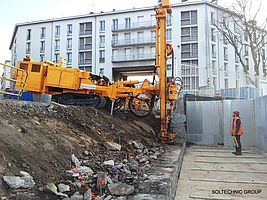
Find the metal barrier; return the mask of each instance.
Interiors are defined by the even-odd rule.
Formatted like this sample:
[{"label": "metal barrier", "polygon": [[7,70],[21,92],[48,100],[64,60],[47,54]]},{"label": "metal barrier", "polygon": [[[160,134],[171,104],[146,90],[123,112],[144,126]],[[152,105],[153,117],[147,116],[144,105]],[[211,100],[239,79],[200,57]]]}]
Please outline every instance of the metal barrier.
[{"label": "metal barrier", "polygon": [[[16,84],[21,84],[19,85],[21,89],[17,92],[19,93],[14,93],[1,90],[0,89],[0,94],[8,95],[13,96],[19,97],[17,98],[20,99],[22,95],[22,93],[26,85],[26,81],[28,77],[28,72],[24,70],[14,66],[7,64],[0,63],[0,66],[3,66],[3,69],[7,68],[11,68],[12,69],[14,78],[12,78],[4,76],[0,76],[0,79],[3,80],[11,82],[13,82],[15,87]],[[17,78],[20,77],[20,79],[19,80],[15,79]],[[21,73],[21,76],[18,76],[19,73]]]}]

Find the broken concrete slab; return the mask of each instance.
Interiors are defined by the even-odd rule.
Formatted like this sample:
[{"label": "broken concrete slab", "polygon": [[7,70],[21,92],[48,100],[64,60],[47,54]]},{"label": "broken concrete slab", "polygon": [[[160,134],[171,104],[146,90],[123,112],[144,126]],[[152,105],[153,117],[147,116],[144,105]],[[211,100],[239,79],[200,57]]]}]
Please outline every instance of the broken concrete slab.
[{"label": "broken concrete slab", "polygon": [[60,183],[59,185],[58,183],[58,188],[59,192],[64,193],[65,192],[69,192],[70,190],[70,186],[65,184]]},{"label": "broken concrete slab", "polygon": [[17,176],[4,176],[3,179],[9,186],[10,187],[14,189],[22,188],[26,189],[29,188],[33,188],[35,185],[35,183],[32,176],[28,173],[23,171],[20,171],[20,173],[21,177]]},{"label": "broken concrete slab", "polygon": [[121,145],[114,142],[106,142],[102,144],[104,145],[104,148],[105,146],[108,150],[115,151],[121,151]]},{"label": "broken concrete slab", "polygon": [[123,196],[127,196],[133,193],[135,189],[133,188],[135,187],[124,183],[120,183],[120,182],[118,183],[113,183],[108,185],[108,187],[112,195]]}]

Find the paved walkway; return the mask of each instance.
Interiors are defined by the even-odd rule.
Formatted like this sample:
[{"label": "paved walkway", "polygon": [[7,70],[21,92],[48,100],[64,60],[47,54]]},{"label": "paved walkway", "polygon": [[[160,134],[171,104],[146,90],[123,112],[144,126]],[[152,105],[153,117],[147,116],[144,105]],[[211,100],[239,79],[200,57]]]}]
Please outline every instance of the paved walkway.
[{"label": "paved walkway", "polygon": [[246,199],[253,200],[267,200],[267,154],[264,154],[255,149],[244,150],[242,156],[236,156],[231,153],[234,150],[221,146],[192,146],[187,148],[184,159],[176,193],[176,200],[242,200]]}]

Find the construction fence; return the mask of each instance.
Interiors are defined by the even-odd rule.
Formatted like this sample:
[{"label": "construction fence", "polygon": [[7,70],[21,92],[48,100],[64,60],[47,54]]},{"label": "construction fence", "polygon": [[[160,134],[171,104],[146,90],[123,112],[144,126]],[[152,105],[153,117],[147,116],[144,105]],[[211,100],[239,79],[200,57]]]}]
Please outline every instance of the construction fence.
[{"label": "construction fence", "polygon": [[231,100],[209,101],[186,101],[187,131],[187,140],[192,143],[199,144],[208,144],[213,145],[222,144],[226,146],[233,146],[233,140],[230,133],[231,133],[232,119],[233,111],[238,110],[240,114],[242,120],[243,128],[242,144],[244,148],[251,147],[256,147],[263,150],[267,153],[267,96],[262,97],[254,100]]}]

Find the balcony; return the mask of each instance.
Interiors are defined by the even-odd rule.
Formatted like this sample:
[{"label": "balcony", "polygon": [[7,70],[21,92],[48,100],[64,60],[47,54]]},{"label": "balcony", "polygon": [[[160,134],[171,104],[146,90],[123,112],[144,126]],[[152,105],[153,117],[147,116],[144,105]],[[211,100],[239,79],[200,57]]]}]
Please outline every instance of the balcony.
[{"label": "balcony", "polygon": [[154,60],[155,58],[155,54],[147,53],[143,54],[133,54],[127,55],[123,54],[114,56],[112,56],[112,62],[128,62],[141,61]]},{"label": "balcony", "polygon": [[126,23],[117,25],[118,26],[113,26],[112,24],[111,30],[114,32],[118,31],[131,30],[145,29],[149,29],[155,27],[156,23],[156,21],[154,20],[152,21],[142,22],[138,22],[127,24]]},{"label": "balcony", "polygon": [[135,38],[133,39],[127,39],[117,40],[113,40],[111,46],[112,44],[112,47],[126,46],[135,45],[153,44],[155,44],[156,41],[155,38]]}]

